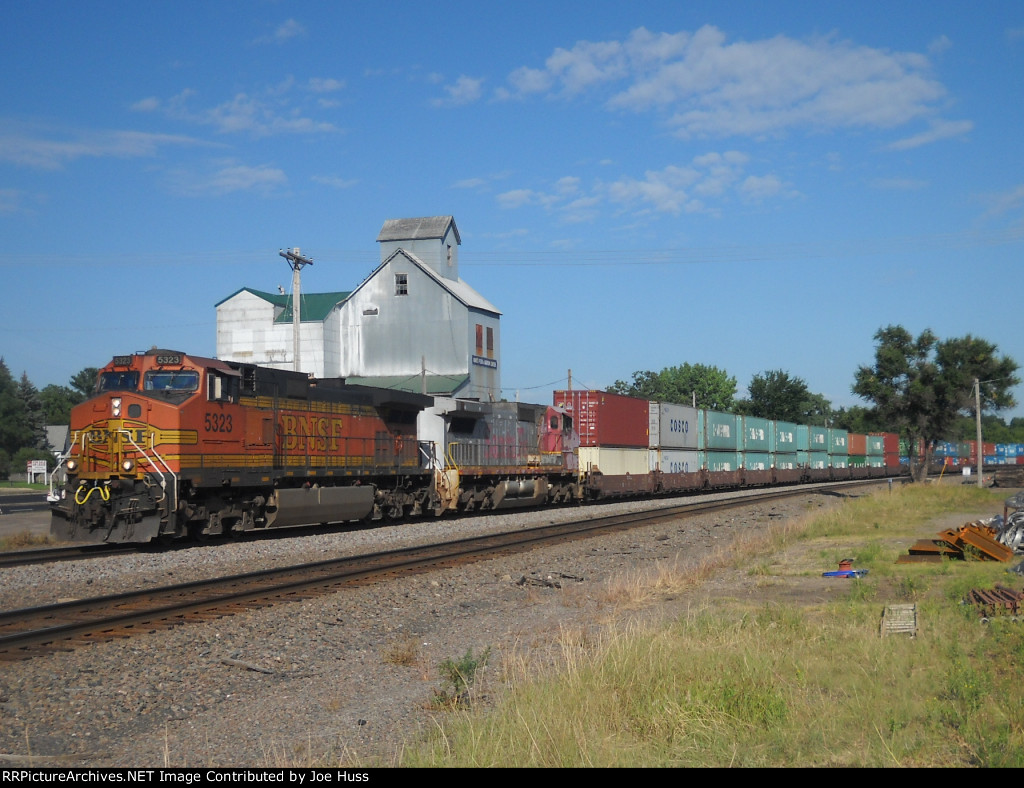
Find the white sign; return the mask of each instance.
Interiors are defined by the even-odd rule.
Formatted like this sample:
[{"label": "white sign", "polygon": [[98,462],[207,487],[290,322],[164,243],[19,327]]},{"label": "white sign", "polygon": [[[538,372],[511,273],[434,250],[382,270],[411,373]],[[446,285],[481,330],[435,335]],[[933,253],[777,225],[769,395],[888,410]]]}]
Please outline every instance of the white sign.
[{"label": "white sign", "polygon": [[45,475],[47,468],[47,464],[46,460],[31,460],[27,462],[27,471],[29,474],[44,473]]}]

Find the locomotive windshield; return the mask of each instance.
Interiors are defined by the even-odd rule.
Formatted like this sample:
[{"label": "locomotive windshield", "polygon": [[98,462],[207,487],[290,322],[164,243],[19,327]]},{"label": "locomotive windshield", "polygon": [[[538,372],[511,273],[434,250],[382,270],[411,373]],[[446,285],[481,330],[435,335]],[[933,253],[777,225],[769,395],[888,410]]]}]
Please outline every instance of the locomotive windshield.
[{"label": "locomotive windshield", "polygon": [[199,373],[194,370],[158,370],[145,372],[144,389],[148,391],[197,391],[199,386]]},{"label": "locomotive windshield", "polygon": [[97,392],[112,391],[138,390],[139,376],[138,371],[107,371],[100,374],[97,387]]}]

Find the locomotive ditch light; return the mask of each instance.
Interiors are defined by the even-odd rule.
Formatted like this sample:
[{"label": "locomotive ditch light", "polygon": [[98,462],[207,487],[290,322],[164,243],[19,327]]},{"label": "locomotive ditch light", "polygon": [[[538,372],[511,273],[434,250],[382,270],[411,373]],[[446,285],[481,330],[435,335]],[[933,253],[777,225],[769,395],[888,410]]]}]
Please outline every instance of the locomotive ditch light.
[{"label": "locomotive ditch light", "polygon": [[121,463],[121,467],[124,472],[129,472],[133,469],[135,464],[133,460],[129,459],[124,459]]},{"label": "locomotive ditch light", "polygon": [[66,470],[71,473],[76,472],[78,468],[78,462],[73,459],[69,459],[66,464]]}]

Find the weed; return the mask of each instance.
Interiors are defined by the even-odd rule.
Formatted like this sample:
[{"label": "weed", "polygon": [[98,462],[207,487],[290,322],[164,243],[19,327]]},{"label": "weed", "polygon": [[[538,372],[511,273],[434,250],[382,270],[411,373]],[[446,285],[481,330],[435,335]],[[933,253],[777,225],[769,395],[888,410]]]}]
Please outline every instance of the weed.
[{"label": "weed", "polygon": [[438,666],[445,686],[434,692],[434,704],[435,708],[452,710],[468,705],[470,690],[476,679],[477,673],[485,667],[489,659],[491,650],[489,645],[479,656],[474,655],[472,648],[468,649],[464,656],[456,662],[448,658]]},{"label": "weed", "polygon": [[405,667],[411,667],[416,665],[419,661],[419,643],[417,639],[411,637],[396,643],[393,643],[384,650],[382,658],[385,663]]}]

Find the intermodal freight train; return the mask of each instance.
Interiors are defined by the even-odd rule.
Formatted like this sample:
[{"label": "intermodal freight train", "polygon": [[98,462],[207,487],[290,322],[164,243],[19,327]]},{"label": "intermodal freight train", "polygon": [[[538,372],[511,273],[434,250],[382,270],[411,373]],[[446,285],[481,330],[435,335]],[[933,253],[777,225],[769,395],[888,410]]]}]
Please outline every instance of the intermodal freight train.
[{"label": "intermodal freight train", "polygon": [[556,391],[552,405],[459,400],[346,384],[338,379],[314,379],[300,373],[157,350],[115,357],[99,373],[94,395],[71,411],[70,448],[62,460],[67,480],[51,505],[51,534],[61,540],[117,543],[241,533],[283,527],[573,503],[619,496],[664,495],[704,489],[902,475],[894,435],[857,436],[841,431],[731,415],[591,391]]}]

